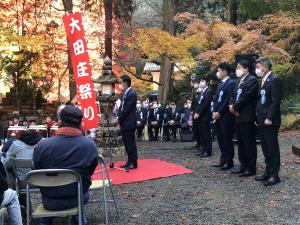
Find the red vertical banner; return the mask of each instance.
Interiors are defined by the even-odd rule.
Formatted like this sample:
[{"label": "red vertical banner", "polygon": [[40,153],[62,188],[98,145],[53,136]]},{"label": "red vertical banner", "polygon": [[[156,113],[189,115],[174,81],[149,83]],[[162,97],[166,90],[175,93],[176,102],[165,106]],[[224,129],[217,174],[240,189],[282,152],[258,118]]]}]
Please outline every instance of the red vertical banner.
[{"label": "red vertical banner", "polygon": [[87,48],[81,14],[78,11],[77,13],[64,15],[62,19],[63,19],[64,24],[67,35],[68,43],[70,51],[72,66],[74,73],[76,81],[77,91],[77,104],[81,109],[84,115],[82,125],[83,129],[88,129],[97,128],[99,125],[99,114],[98,107],[96,103],[96,94],[94,90],[94,85],[92,81],[92,69],[90,65],[89,54],[88,56]]}]

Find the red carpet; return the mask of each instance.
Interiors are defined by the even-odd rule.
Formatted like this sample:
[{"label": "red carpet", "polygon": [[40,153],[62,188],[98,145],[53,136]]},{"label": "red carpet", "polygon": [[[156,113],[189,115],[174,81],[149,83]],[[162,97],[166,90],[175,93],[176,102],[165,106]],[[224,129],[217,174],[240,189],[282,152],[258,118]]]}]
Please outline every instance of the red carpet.
[{"label": "red carpet", "polygon": [[[130,170],[129,172],[122,171],[117,169],[109,169],[109,174],[113,184],[125,184],[160,178],[192,173],[193,171],[184,167],[171,163],[155,159],[143,159],[138,161],[138,168],[134,170]],[[101,166],[98,166],[95,173],[92,178],[94,180],[99,180],[101,175],[99,172]],[[118,167],[126,162],[116,162],[114,167],[120,168]]]}]

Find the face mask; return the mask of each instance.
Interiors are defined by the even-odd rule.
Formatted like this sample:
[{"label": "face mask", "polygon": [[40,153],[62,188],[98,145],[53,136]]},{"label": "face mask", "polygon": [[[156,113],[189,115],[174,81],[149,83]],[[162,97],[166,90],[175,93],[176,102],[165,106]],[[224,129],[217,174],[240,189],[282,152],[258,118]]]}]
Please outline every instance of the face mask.
[{"label": "face mask", "polygon": [[136,106],[138,107],[136,108],[141,108],[141,104],[138,103]]},{"label": "face mask", "polygon": [[261,72],[263,71],[259,68],[258,67],[255,71],[258,77],[262,77],[265,75]]},{"label": "face mask", "polygon": [[153,108],[156,109],[157,108],[157,104],[153,104]]},{"label": "face mask", "polygon": [[189,103],[187,105],[189,109],[191,107],[191,103]]},{"label": "face mask", "polygon": [[194,86],[195,89],[198,89],[199,85],[198,83],[195,83]]},{"label": "face mask", "polygon": [[238,78],[242,77],[243,73],[243,70],[241,69],[237,69],[236,71],[236,75]]},{"label": "face mask", "polygon": [[173,109],[177,107],[175,105],[171,105],[172,110]]},{"label": "face mask", "polygon": [[206,82],[202,82],[204,81],[200,82],[199,87],[203,88],[203,90],[206,86]]},{"label": "face mask", "polygon": [[220,72],[216,72],[218,73],[216,75],[219,80],[223,79],[222,78],[222,76]]},{"label": "face mask", "polygon": [[187,107],[188,109],[188,105],[184,105],[185,110]]}]

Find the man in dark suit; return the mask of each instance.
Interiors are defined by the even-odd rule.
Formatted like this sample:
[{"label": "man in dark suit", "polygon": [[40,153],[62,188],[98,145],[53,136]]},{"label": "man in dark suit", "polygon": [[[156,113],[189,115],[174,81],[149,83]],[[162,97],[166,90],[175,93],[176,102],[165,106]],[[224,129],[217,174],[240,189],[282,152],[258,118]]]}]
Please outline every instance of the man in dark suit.
[{"label": "man in dark suit", "polygon": [[256,74],[263,79],[261,85],[259,92],[259,98],[257,104],[257,123],[259,128],[259,132],[261,140],[261,145],[262,149],[265,159],[266,166],[264,174],[255,178],[256,181],[264,181],[264,186],[269,186],[274,185],[280,182],[279,174],[280,166],[280,152],[278,140],[278,131],[280,127],[281,123],[281,108],[280,108],[282,97],[282,84],[280,79],[275,75],[271,71],[272,67],[272,63],[271,59],[264,57],[257,59],[256,70]]},{"label": "man in dark suit", "polygon": [[196,145],[191,148],[192,149],[196,149],[200,151],[196,153],[198,155],[202,153],[201,148],[201,139],[199,131],[200,130],[199,126],[200,127],[199,119],[194,117],[198,103],[200,100],[202,89],[199,85],[200,80],[198,78],[196,81],[195,79],[194,87],[195,91],[193,95],[192,103],[191,108],[192,108],[193,120],[193,129],[194,137],[196,141]]},{"label": "man in dark suit", "polygon": [[[158,141],[158,136],[159,130],[162,126],[163,117],[164,117],[162,109],[158,107],[158,105],[157,101],[153,101],[153,103],[152,108],[149,109],[148,124],[149,141]],[[154,135],[153,132],[153,128],[154,130]]]},{"label": "man in dark suit", "polygon": [[186,102],[186,107],[184,111],[184,115],[181,122],[181,129],[184,130],[190,130],[190,127],[192,127],[192,102],[189,98]]},{"label": "man in dark suit", "polygon": [[181,113],[179,109],[176,107],[176,103],[173,101],[171,101],[170,104],[170,108],[166,110],[166,123],[163,128],[164,130],[164,135],[166,139],[166,141],[170,141],[170,129],[172,133],[172,141],[175,142],[176,142],[176,136],[177,130],[180,126]]},{"label": "man in dark suit", "polygon": [[121,128],[121,132],[126,152],[127,152],[128,158],[127,162],[121,167],[129,170],[137,168],[137,159],[138,161],[137,149],[135,141],[135,130],[137,126],[136,113],[135,115],[136,110],[137,96],[136,92],[131,88],[131,78],[127,75],[121,75],[121,84],[123,92],[123,98],[119,110],[119,121]]},{"label": "man in dark suit", "polygon": [[258,82],[255,77],[249,74],[250,68],[249,62],[245,60],[242,60],[237,64],[236,75],[240,80],[236,83],[230,104],[230,111],[236,118],[236,132],[238,143],[238,153],[240,165],[238,169],[232,171],[232,174],[240,174],[240,177],[248,177],[256,174],[257,149],[256,144],[256,128],[255,124],[256,118],[256,113],[257,95],[259,87]]},{"label": "man in dark suit", "polygon": [[221,152],[221,155],[219,164],[213,166],[219,167],[223,170],[228,170],[233,168],[234,146],[233,142],[234,124],[234,116],[230,113],[229,108],[229,104],[230,100],[235,84],[233,80],[229,78],[230,70],[230,65],[226,63],[221,63],[218,67],[217,77],[220,81],[219,86],[218,84],[217,92],[213,107],[213,113],[212,118],[215,124],[215,128],[217,137],[218,144]]},{"label": "man in dark suit", "polygon": [[142,139],[143,131],[146,124],[147,118],[147,110],[144,108],[143,108],[140,100],[138,100],[137,103],[136,107],[137,107],[136,113],[137,125],[137,136],[139,141],[143,140]]},{"label": "man in dark suit", "polygon": [[203,89],[200,96],[200,100],[198,102],[195,113],[194,118],[199,120],[198,132],[200,136],[201,141],[202,151],[199,155],[201,157],[208,157],[212,155],[212,148],[211,129],[210,124],[212,115],[211,110],[211,103],[213,99],[212,91],[209,87],[210,83],[210,81],[209,77],[203,77],[200,82],[200,87]]}]

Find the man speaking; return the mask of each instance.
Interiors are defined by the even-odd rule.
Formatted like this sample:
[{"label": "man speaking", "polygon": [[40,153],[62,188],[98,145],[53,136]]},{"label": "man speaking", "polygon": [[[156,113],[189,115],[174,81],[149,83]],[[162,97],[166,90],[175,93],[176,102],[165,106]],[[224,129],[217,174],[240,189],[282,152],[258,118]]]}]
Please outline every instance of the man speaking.
[{"label": "man speaking", "polygon": [[123,92],[123,98],[119,110],[119,115],[118,119],[121,127],[121,132],[124,145],[128,156],[128,160],[125,164],[120,167],[128,170],[137,169],[137,159],[138,159],[136,143],[135,142],[135,130],[137,126],[136,118],[135,114],[136,110],[137,96],[136,92],[131,88],[131,78],[127,75],[121,75],[121,85]]}]

